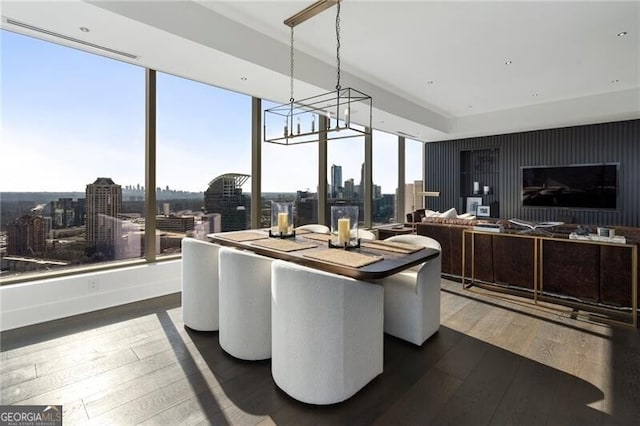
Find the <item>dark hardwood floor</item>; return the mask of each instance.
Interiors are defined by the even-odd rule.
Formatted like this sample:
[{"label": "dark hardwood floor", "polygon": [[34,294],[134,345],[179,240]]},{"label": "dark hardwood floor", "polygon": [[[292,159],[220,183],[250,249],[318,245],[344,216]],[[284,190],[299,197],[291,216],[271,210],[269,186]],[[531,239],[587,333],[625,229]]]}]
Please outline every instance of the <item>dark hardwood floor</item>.
[{"label": "dark hardwood floor", "polygon": [[385,335],[384,372],[347,402],[329,406],[312,406],[299,403],[280,391],[271,379],[270,362],[245,362],[234,359],[219,348],[217,332],[195,332],[184,328],[178,294],[1,333],[0,386],[2,404],[63,404],[64,424],[138,424],[181,425],[186,424],[247,425],[366,424],[389,425],[635,425],[640,424],[640,338],[638,330],[616,328],[567,317],[558,312],[486,296],[483,290],[463,291],[460,284],[443,280],[441,329],[420,348]]}]

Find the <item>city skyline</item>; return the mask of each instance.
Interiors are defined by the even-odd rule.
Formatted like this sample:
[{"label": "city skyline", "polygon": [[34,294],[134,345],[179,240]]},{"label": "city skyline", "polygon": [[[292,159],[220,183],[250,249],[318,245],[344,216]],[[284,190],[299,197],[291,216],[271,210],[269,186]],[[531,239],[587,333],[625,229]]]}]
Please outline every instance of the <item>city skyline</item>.
[{"label": "city skyline", "polygon": [[[83,192],[85,184],[98,176],[106,176],[128,185],[144,182],[144,68],[2,30],[2,153],[5,160],[0,169],[0,192]],[[251,173],[250,121],[251,97],[158,72],[157,168],[156,187],[168,187],[190,192],[204,192],[212,179],[226,173]],[[317,191],[317,143],[298,146],[284,146],[262,143],[262,192]],[[397,136],[374,131],[373,179],[385,193],[395,193],[397,181]],[[328,147],[328,164],[342,164],[344,177],[359,181],[360,165],[364,160],[363,138],[331,142]],[[407,182],[422,178],[422,143],[407,140]],[[249,180],[242,189],[249,193],[251,184]],[[263,101],[265,109],[271,103]]]}]

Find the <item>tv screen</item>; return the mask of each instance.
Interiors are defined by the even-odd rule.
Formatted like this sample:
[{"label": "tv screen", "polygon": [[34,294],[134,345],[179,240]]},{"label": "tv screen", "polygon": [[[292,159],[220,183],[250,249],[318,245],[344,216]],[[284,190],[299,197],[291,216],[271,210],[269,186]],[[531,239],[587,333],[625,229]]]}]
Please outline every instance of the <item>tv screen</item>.
[{"label": "tv screen", "polygon": [[541,167],[522,167],[522,206],[560,207],[571,208],[617,209],[617,164],[591,164],[589,165],[581,165]]}]

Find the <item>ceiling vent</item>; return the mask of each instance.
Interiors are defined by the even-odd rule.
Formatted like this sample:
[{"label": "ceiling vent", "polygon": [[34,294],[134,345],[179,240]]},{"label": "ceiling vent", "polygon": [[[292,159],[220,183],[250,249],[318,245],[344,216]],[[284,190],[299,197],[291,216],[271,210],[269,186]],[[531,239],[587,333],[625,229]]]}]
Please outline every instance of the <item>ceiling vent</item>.
[{"label": "ceiling vent", "polygon": [[62,39],[70,42],[80,44],[95,49],[133,59],[138,59],[138,56],[117,50],[72,37],[27,24],[10,18],[3,17],[4,22],[8,24],[50,36]]}]

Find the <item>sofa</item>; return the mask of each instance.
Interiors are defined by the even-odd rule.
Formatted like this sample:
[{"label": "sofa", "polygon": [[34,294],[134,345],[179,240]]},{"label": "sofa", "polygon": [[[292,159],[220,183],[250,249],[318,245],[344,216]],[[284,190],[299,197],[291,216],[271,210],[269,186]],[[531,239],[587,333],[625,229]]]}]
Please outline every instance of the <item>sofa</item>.
[{"label": "sofa", "polygon": [[[602,244],[580,244],[568,239],[568,235],[576,229],[578,225],[564,225],[554,229],[554,238],[545,240],[541,258],[543,291],[547,294],[571,298],[586,302],[614,307],[631,307],[631,251],[628,247]],[[475,279],[482,281],[503,285],[507,288],[526,290],[532,290],[534,281],[534,239],[511,237],[501,233],[475,234]],[[522,229],[505,220],[495,221],[434,218],[427,217],[415,224],[417,234],[431,237],[441,243],[442,273],[456,278],[462,276],[462,232],[481,222],[498,222],[507,230]],[[614,227],[616,234],[625,236],[628,242],[638,244],[640,240],[640,228],[624,227]],[[465,238],[465,277],[471,277],[471,237]],[[638,265],[638,275],[640,278],[640,265]]]}]

